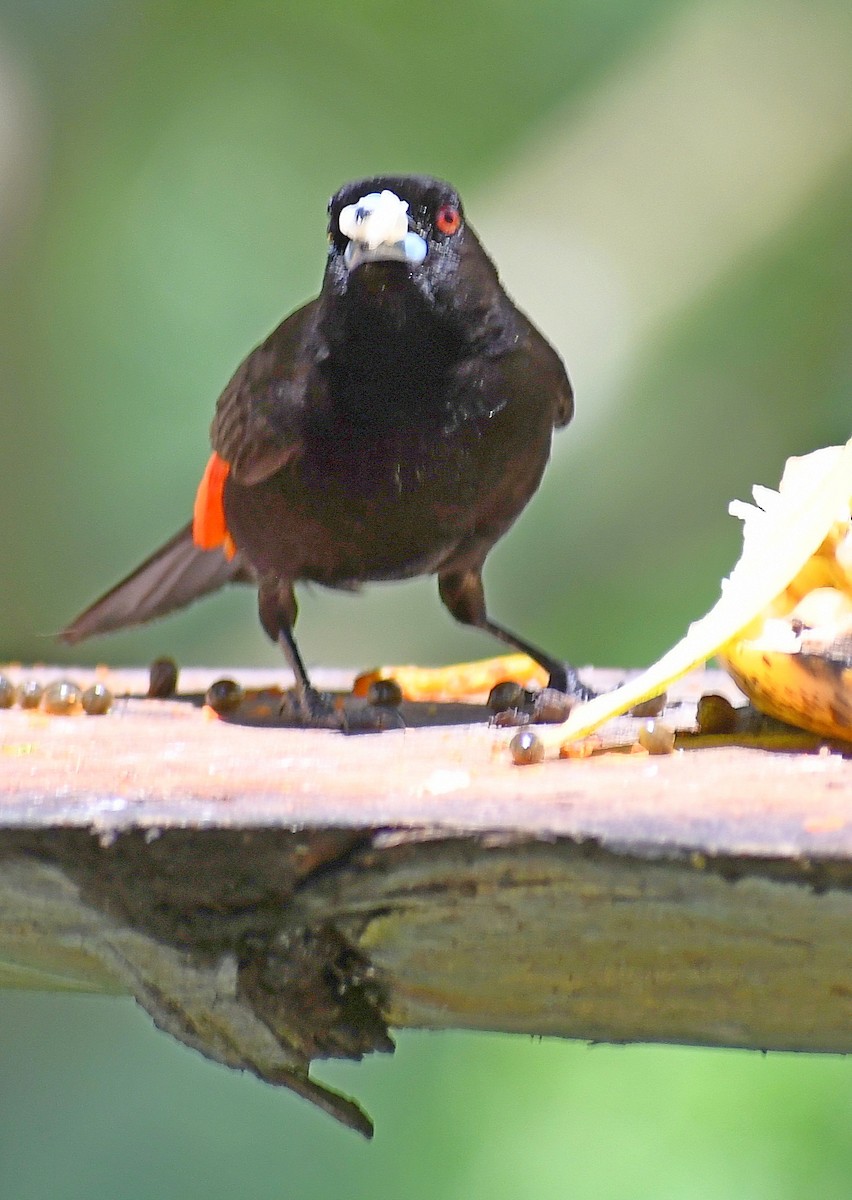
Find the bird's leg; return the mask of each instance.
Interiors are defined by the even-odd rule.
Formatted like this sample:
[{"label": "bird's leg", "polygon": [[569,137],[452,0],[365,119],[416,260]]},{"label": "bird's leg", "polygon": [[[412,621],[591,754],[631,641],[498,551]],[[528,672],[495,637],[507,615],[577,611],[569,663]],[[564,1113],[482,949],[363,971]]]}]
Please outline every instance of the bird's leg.
[{"label": "bird's leg", "polygon": [[570,664],[557,660],[502,626],[489,619],[487,615],[482,579],[479,571],[470,570],[440,574],[438,578],[440,597],[452,616],[461,623],[481,629],[532,658],[549,674],[548,687],[581,699],[588,699],[592,694],[588,688],[580,682],[576,671]]},{"label": "bird's leg", "polygon": [[318,692],[312,685],[293,634],[293,628],[298,610],[292,583],[268,577],[261,582],[258,595],[258,606],[261,623],[268,636],[280,646],[295,677],[295,688],[298,720],[306,725],[319,728],[339,729],[349,733],[370,733],[398,727],[399,720],[395,712],[383,707],[369,705],[352,712],[335,706],[332,696]]},{"label": "bird's leg", "polygon": [[283,651],[288,663],[294,674],[297,693],[301,707],[307,710],[312,707],[311,701],[318,695],[311,685],[291,628],[283,623],[279,628],[276,640]]},{"label": "bird's leg", "polygon": [[261,624],[268,636],[280,646],[294,675],[296,696],[300,711],[306,719],[317,719],[328,716],[330,709],[328,704],[312,685],[294,637],[293,630],[298,611],[298,607],[292,585],[287,580],[265,579],[261,583],[258,595],[258,607]]}]

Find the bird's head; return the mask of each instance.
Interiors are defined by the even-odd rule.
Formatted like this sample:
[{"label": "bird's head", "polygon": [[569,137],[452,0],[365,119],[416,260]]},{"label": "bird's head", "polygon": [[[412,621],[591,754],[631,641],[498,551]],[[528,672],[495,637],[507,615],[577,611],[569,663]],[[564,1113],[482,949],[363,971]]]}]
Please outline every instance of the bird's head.
[{"label": "bird's head", "polygon": [[382,176],[348,183],[333,196],[329,205],[329,256],[325,287],[336,297],[346,297],[378,306],[410,304],[413,310],[425,305],[439,317],[456,325],[460,319],[473,327],[479,323],[482,314],[504,299],[496,271],[466,219],[459,194],[450,184],[430,177],[413,176]]}]

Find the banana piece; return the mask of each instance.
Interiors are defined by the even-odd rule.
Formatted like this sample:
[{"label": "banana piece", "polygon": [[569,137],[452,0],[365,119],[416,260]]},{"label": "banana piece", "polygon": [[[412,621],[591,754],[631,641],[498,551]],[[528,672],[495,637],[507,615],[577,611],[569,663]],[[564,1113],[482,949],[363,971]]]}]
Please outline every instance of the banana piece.
[{"label": "banana piece", "polygon": [[[846,547],[852,548],[852,532],[847,531],[844,538],[830,535],[772,606],[766,617],[716,652],[718,659],[758,709],[783,721],[828,737],[852,740],[852,575],[842,566]],[[807,590],[812,581],[819,585]]]},{"label": "banana piece", "polygon": [[407,701],[438,703],[464,702],[475,704],[485,704],[492,688],[497,684],[509,680],[534,689],[546,687],[547,675],[543,668],[525,654],[518,653],[435,668],[411,666],[385,666],[360,674],[353,683],[353,694],[366,697],[371,683],[392,677],[400,686]]},{"label": "banana piece", "polygon": [[803,457],[788,459],[778,491],[759,486],[754,487],[754,505],[733,501],[729,511],[743,520],[743,552],[711,611],[690,626],[685,636],[656,663],[617,689],[575,707],[564,724],[541,728],[538,735],[546,747],[554,748],[592,733],[608,720],[665,691],[671,684],[715,654],[759,710],[821,735],[852,741],[852,439],[844,446],[828,447]]}]

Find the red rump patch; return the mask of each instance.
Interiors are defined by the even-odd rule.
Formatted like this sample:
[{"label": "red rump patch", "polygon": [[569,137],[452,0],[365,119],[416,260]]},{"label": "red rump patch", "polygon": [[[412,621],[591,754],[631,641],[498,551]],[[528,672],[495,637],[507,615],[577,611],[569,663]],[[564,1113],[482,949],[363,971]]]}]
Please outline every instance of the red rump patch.
[{"label": "red rump patch", "polygon": [[223,501],[223,491],[230,468],[227,462],[214,452],[209,459],[196,494],[193,516],[193,541],[200,549],[209,550],[223,547],[228,558],[232,558],[237,550],[227,530]]}]

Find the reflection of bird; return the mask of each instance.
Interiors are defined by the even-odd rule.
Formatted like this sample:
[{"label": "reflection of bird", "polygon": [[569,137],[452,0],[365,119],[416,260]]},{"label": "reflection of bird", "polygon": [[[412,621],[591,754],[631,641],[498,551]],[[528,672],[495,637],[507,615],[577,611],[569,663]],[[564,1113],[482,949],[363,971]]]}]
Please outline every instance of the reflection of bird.
[{"label": "reflection of bird", "polygon": [[529,654],[549,672],[551,685],[565,691],[577,686],[573,671],[487,618],[480,571],[492,546],[506,532],[538,487],[549,453],[553,428],[567,424],[573,412],[572,390],[559,356],[506,295],[491,262],[464,217],[458,193],[448,184],[424,176],[364,180],[344,186],[330,201],[329,255],[320,296],[292,314],[244,360],[220,398],[212,428],[213,453],[197,494],[194,521],[71,624],[61,636],[71,642],[161,616],[233,580],[258,585],[260,619],[268,635],[282,645],[304,699],[313,693],[292,633],[297,609],[292,585],[302,579],[349,590],[365,582],[437,574],[441,599],[454,616]]}]

